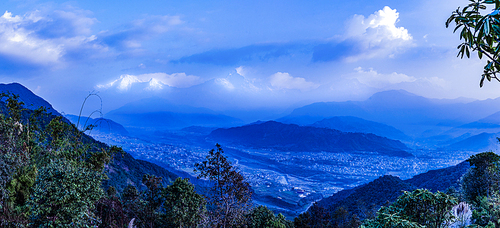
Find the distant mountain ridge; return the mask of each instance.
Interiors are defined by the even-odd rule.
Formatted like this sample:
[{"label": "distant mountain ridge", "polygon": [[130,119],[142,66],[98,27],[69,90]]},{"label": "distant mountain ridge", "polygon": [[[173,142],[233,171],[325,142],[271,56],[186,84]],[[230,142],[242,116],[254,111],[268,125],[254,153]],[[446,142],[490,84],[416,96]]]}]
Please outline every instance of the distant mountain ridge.
[{"label": "distant mountain ridge", "polygon": [[391,126],[384,124],[379,123],[372,121],[365,120],[361,118],[350,116],[335,116],[337,117],[326,118],[320,121],[316,122],[309,126],[318,127],[322,127],[327,128],[334,129],[345,132],[350,132],[371,133],[380,136],[386,137],[391,139],[404,140],[408,140],[411,138],[399,130]]},{"label": "distant mountain ridge", "polygon": [[408,148],[401,142],[372,134],[356,133],[348,133],[330,129],[305,126],[300,126],[293,124],[285,124],[273,121],[267,121],[269,122],[259,123],[226,129],[218,129],[213,131],[209,134],[208,138],[218,141],[253,148],[274,149],[284,151],[293,151],[298,152],[303,151],[316,152],[314,151],[339,152],[357,152],[361,151],[376,152],[382,154],[391,156],[408,157],[413,155],[407,152]]},{"label": "distant mountain ridge", "polygon": [[419,136],[431,128],[437,133],[465,124],[481,119],[500,111],[500,98],[465,102],[461,99],[455,100],[446,100],[431,99],[412,94],[403,90],[392,90],[373,94],[370,98],[364,101],[324,102],[318,102],[295,109],[292,113],[284,117],[277,119],[277,121],[285,123],[292,123],[302,125],[308,125],[320,120],[337,116],[352,116],[389,125],[398,129],[411,136]]},{"label": "distant mountain ridge", "polygon": [[91,131],[92,132],[99,131],[97,132],[107,133],[111,133],[123,135],[128,135],[129,133],[121,124],[117,123],[116,122],[109,119],[103,118],[97,118],[81,117],[79,123],[78,121],[79,117],[75,115],[72,115],[68,114],[63,116],[69,119],[72,123],[76,125],[78,122],[79,126],[80,130],[86,130],[82,128],[84,128],[90,125],[94,126]]},{"label": "distant mountain ridge", "polygon": [[174,105],[163,99],[159,98],[149,98],[129,103],[121,107],[106,114],[106,117],[129,127],[140,127],[176,129],[180,129],[191,126],[212,127],[223,127],[236,126],[244,123],[242,120],[225,115],[219,114],[212,110],[205,108],[201,108],[184,105]]}]

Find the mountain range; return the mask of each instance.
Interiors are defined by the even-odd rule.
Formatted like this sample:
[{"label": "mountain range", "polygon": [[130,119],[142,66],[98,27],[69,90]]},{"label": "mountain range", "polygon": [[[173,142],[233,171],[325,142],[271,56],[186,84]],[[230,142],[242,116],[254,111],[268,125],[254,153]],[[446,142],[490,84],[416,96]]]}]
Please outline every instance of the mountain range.
[{"label": "mountain range", "polygon": [[410,136],[417,137],[427,137],[437,135],[453,128],[479,120],[500,111],[500,98],[475,101],[470,102],[462,99],[454,100],[428,99],[402,90],[393,90],[376,93],[368,99],[364,101],[324,102],[318,102],[295,109],[288,115],[276,120],[285,123],[293,123],[301,125],[308,125],[320,120],[337,116],[352,116],[389,125],[398,129]]},{"label": "mountain range", "polygon": [[[322,151],[347,153],[363,151],[372,152],[382,155],[394,156],[398,159],[413,157],[406,145],[392,138],[408,138],[406,134],[394,127],[391,123],[402,123],[406,124],[417,123],[445,111],[445,107],[451,110],[462,110],[475,107],[486,112],[465,118],[465,112],[457,113],[456,117],[442,117],[429,123],[440,122],[435,126],[443,126],[449,131],[453,129],[465,129],[465,133],[456,137],[451,133],[442,132],[434,135],[447,142],[446,146],[457,150],[476,145],[478,150],[486,146],[495,135],[495,131],[488,133],[471,134],[469,129],[496,129],[498,114],[494,107],[484,107],[493,104],[498,100],[475,101],[471,102],[467,101],[434,100],[420,97],[401,91],[390,91],[385,94],[378,94],[364,102],[340,102],[313,104],[295,110],[289,115],[280,119],[284,122],[301,122],[303,125],[268,121],[262,121],[244,125],[241,120],[224,115],[219,119],[194,120],[202,114],[213,117],[222,115],[208,109],[174,105],[156,98],[142,100],[130,104],[109,113],[112,118],[131,115],[128,126],[140,127],[144,120],[137,118],[146,113],[145,118],[152,118],[151,113],[159,113],[158,115],[170,112],[185,120],[193,113],[193,121],[175,126],[179,127],[189,124],[182,131],[204,136],[208,139],[250,148],[295,152],[307,151],[311,152]],[[318,205],[328,208],[335,208],[342,206],[361,217],[366,216],[388,201],[392,201],[404,190],[412,190],[416,188],[426,188],[436,191],[458,186],[458,179],[470,167],[468,163],[464,162],[458,165],[417,175],[407,180],[402,180],[398,177],[386,175],[364,185],[340,191],[329,197],[318,201]],[[178,176],[153,163],[136,159],[126,152],[114,156],[112,162],[105,167],[109,178],[103,185],[114,186],[120,192],[126,185],[131,184],[143,190],[142,175],[146,173],[161,177],[165,185]],[[20,95],[20,100],[26,103],[27,108],[32,109],[42,106],[53,111],[53,115],[59,115],[49,103],[19,84],[0,84],[0,90]],[[419,113],[424,112],[425,107],[442,107],[438,110],[429,110],[420,120],[409,120]],[[150,119],[151,127],[171,127],[173,123],[164,124],[155,119]],[[399,110],[403,113],[393,113],[394,121],[389,121],[390,117],[381,118],[382,114],[388,114],[384,107],[392,111]],[[393,99],[394,95],[399,95],[394,104],[381,104],[383,99]],[[112,124],[117,127],[117,132],[127,133],[126,129],[117,122]],[[106,148],[106,145],[88,137],[89,140]],[[214,129],[219,124],[226,124],[231,127]],[[4,103],[0,102],[0,109],[6,111]],[[76,116],[69,115],[68,118],[75,121]],[[372,205],[368,208],[363,208],[359,205]],[[342,110],[333,108],[341,106],[346,108]],[[410,101],[418,105],[411,106]],[[88,119],[89,122],[97,119]],[[178,119],[168,120],[174,122]],[[376,107],[377,103],[382,107]],[[236,127],[231,125],[241,125]],[[242,158],[241,163],[245,162]]]},{"label": "mountain range", "polygon": [[180,129],[195,125],[205,127],[221,127],[234,126],[245,123],[242,120],[215,112],[206,108],[201,108],[184,105],[175,105],[161,98],[153,97],[129,103],[115,110],[109,112],[104,116],[128,127],[144,128],[165,129]]},{"label": "mountain range", "polygon": [[414,156],[410,153],[405,151],[409,149],[401,142],[372,134],[346,132],[342,132],[334,129],[320,128],[308,126],[301,126],[294,124],[285,124],[273,121],[253,124],[225,129],[220,128],[211,132],[208,136],[212,140],[229,144],[253,148],[301,152],[301,151],[318,152],[324,151],[329,152],[358,152],[363,151],[380,153],[385,155],[405,157]]}]

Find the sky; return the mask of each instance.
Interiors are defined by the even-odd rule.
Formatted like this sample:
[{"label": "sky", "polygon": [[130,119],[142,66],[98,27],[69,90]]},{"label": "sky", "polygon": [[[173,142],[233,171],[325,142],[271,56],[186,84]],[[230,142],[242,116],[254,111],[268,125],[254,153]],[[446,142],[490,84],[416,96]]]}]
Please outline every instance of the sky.
[{"label": "sky", "polygon": [[[51,103],[60,113],[77,114],[85,97],[94,92],[102,98],[102,110],[106,113],[132,101],[153,97],[163,98],[172,103],[208,108],[222,112],[236,111],[285,110],[314,102],[356,100],[362,100],[379,91],[402,89],[424,97],[452,99],[462,97],[480,99],[500,97],[500,84],[492,82],[479,89],[479,81],[485,60],[456,58],[460,36],[445,26],[445,21],[456,8],[467,4],[468,0],[420,0],[296,1],[292,0],[264,1],[114,1],[73,1],[5,0],[0,5],[0,83],[19,82]],[[96,97],[88,101],[86,111],[101,105]]]}]

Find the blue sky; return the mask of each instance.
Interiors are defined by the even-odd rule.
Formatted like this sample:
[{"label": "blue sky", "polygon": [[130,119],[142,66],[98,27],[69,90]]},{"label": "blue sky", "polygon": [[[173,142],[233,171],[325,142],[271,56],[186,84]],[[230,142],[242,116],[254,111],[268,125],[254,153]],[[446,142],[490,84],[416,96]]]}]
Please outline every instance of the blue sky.
[{"label": "blue sky", "polygon": [[0,77],[2,82],[20,82],[53,104],[56,109],[68,113],[77,113],[85,96],[94,90],[102,97],[104,113],[132,101],[153,96],[164,98],[175,104],[186,104],[220,111],[273,109],[284,110],[317,101],[363,100],[375,92],[393,89],[403,89],[422,96],[436,98],[449,98],[466,97],[480,99],[499,97],[498,83],[489,83],[480,89],[478,85],[484,62],[477,59],[456,59],[456,47],[459,43],[458,36],[444,26],[445,20],[457,7],[465,5],[468,1],[444,0],[440,1],[426,0],[403,1],[381,0],[337,1],[64,1],[7,0],[0,3]]}]

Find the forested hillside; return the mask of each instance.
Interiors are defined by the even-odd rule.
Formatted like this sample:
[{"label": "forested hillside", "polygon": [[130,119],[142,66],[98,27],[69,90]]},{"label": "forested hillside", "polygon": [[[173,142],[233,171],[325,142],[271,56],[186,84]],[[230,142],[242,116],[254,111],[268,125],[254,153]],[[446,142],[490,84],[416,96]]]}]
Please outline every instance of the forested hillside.
[{"label": "forested hillside", "polygon": [[403,157],[414,156],[406,151],[408,149],[402,142],[371,134],[343,132],[332,129],[320,128],[305,126],[300,126],[293,124],[285,124],[273,121],[267,122],[254,124],[226,129],[219,129],[212,131],[208,137],[216,141],[239,145],[252,148],[259,148],[274,149],[284,151],[311,151],[344,152],[371,151],[386,155]]},{"label": "forested hillside", "polygon": [[18,94],[3,94],[0,103],[0,140],[3,144],[0,148],[0,227],[7,227],[194,227],[198,226],[209,227],[260,227],[267,224],[290,227],[294,224],[281,215],[275,216],[273,212],[265,207],[253,207],[250,186],[225,157],[220,146],[208,152],[207,161],[196,165],[200,177],[211,181],[213,187],[202,195],[198,194],[188,179],[179,178],[159,166],[133,158],[119,147],[106,145],[92,139],[62,117],[46,113],[43,105],[34,110],[26,109],[27,105],[17,99]]}]

